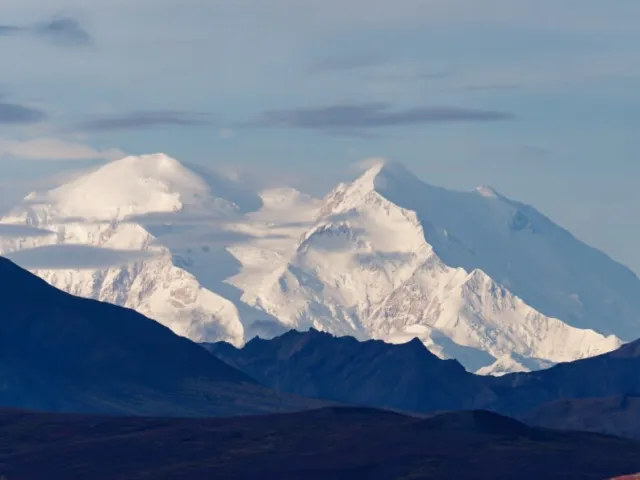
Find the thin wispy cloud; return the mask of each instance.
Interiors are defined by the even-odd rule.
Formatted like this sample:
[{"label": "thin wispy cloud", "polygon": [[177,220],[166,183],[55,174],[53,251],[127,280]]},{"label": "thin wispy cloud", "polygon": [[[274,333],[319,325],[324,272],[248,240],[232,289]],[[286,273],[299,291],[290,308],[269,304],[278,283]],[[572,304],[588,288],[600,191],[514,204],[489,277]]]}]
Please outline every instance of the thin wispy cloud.
[{"label": "thin wispy cloud", "polygon": [[369,53],[363,53],[359,54],[355,54],[324,57],[311,66],[311,72],[320,72],[345,71],[381,65],[386,62],[386,58],[379,54]]},{"label": "thin wispy cloud", "polygon": [[468,85],[465,89],[472,91],[498,91],[517,90],[523,87],[519,84],[513,83],[497,83],[495,84],[488,84]]},{"label": "thin wispy cloud", "polygon": [[449,71],[437,71],[435,72],[421,73],[415,76],[419,80],[433,80],[444,79],[449,77],[453,74]]},{"label": "thin wispy cloud", "polygon": [[53,44],[64,46],[87,46],[93,44],[93,38],[78,20],[70,17],[56,17],[36,24],[23,26],[13,25],[0,25],[0,36],[21,36],[37,38]]},{"label": "thin wispy cloud", "polygon": [[391,84],[395,84],[399,88],[405,88],[405,86],[413,87],[441,80],[445,80],[452,76],[452,72],[443,70],[438,70],[421,72],[417,71],[420,67],[416,66],[400,67],[384,69],[380,71],[373,71],[367,74],[364,78],[368,81],[379,83],[380,82]]},{"label": "thin wispy cloud", "polygon": [[145,129],[164,126],[203,126],[212,125],[208,115],[204,113],[167,110],[156,110],[154,111],[145,111],[133,112],[117,115],[91,119],[81,122],[77,125],[77,129],[86,132],[95,133],[128,130]]},{"label": "thin wispy cloud", "polygon": [[340,136],[353,138],[367,140],[372,140],[377,139],[388,138],[388,136],[375,132],[344,128],[334,128],[325,130],[326,134],[334,136]]},{"label": "thin wispy cloud", "polygon": [[442,123],[477,122],[491,122],[512,120],[516,117],[513,114],[499,111],[445,106],[428,106],[403,109],[394,109],[389,103],[368,103],[366,104],[356,104],[334,105],[325,107],[270,111],[265,112],[262,118],[251,125],[262,127],[271,127],[294,128],[317,130],[328,132],[356,133],[362,136],[362,130],[379,128]]},{"label": "thin wispy cloud", "polygon": [[55,43],[60,43],[66,45],[89,45],[93,43],[92,37],[76,19],[67,17],[57,18],[36,25],[31,29],[34,34],[42,38],[47,39]]},{"label": "thin wispy cloud", "polygon": [[0,25],[0,36],[7,36],[14,35],[21,32],[22,29],[18,27],[6,25]]},{"label": "thin wispy cloud", "polygon": [[32,124],[40,122],[47,118],[46,112],[37,108],[26,105],[4,101],[0,97],[0,125],[11,125]]},{"label": "thin wispy cloud", "polygon": [[0,157],[7,157],[19,159],[30,160],[66,161],[71,160],[112,160],[124,157],[126,155],[120,150],[115,148],[101,149],[78,143],[52,138],[39,138],[21,141],[7,140],[0,139]]},{"label": "thin wispy cloud", "polygon": [[549,158],[554,153],[551,149],[543,147],[532,145],[524,145],[519,148],[518,154],[526,158],[539,160]]},{"label": "thin wispy cloud", "polygon": [[11,224],[6,224],[0,223],[0,238],[14,238],[37,237],[46,237],[56,234],[49,230],[32,227],[27,225]]},{"label": "thin wispy cloud", "polygon": [[150,259],[156,254],[151,252],[138,250],[121,250],[76,244],[72,245],[59,244],[20,250],[4,254],[5,257],[24,268],[29,269],[96,269],[114,267],[130,264]]}]

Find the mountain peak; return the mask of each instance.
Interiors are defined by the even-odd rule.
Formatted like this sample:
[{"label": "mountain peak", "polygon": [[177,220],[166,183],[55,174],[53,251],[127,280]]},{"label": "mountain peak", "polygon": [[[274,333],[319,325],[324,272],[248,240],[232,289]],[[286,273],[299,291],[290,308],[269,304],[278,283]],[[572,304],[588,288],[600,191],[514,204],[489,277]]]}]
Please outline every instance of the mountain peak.
[{"label": "mountain peak", "polygon": [[129,156],[110,162],[95,172],[104,175],[111,172],[127,173],[153,178],[163,178],[169,175],[176,175],[179,177],[189,176],[190,172],[178,160],[163,153],[156,153],[137,156]]},{"label": "mountain peak", "polygon": [[381,159],[377,159],[370,162],[369,166],[354,183],[357,184],[365,184],[369,185],[371,189],[380,190],[384,190],[390,187],[399,186],[403,184],[418,182],[422,183],[417,177],[400,162],[392,161]]},{"label": "mountain peak", "polygon": [[385,197],[394,197],[398,194],[415,191],[420,188],[428,187],[405,167],[401,163],[379,159],[374,159],[360,163],[363,171],[354,181],[347,183],[342,183],[325,197],[324,213],[335,213],[344,212],[361,204],[363,200],[376,193]]},{"label": "mountain peak", "polygon": [[118,160],[111,162],[111,164],[123,164],[127,163],[131,164],[144,165],[155,168],[162,169],[177,169],[184,168],[178,160],[163,153],[159,152],[152,154],[148,154],[137,156],[128,156]]},{"label": "mountain peak", "polygon": [[151,155],[131,156],[108,163],[97,169],[49,192],[49,198],[55,203],[59,210],[70,216],[105,219],[123,218],[129,215],[139,215],[153,213],[175,212],[180,210],[186,205],[199,205],[209,196],[209,186],[199,175],[188,169],[175,159],[164,154]]}]

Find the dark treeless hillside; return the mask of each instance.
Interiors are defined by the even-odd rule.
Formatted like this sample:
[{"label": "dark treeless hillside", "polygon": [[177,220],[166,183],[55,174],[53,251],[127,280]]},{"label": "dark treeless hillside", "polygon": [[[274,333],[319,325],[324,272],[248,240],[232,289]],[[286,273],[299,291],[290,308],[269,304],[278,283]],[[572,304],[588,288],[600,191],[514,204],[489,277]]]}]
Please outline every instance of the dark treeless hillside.
[{"label": "dark treeless hillside", "polygon": [[[594,403],[593,399],[615,397],[631,398],[635,392],[640,392],[640,341],[630,343],[611,353],[555,366],[547,370],[506,375],[500,378],[477,376],[465,371],[456,361],[438,359],[417,339],[403,345],[392,345],[379,341],[360,342],[350,337],[337,337],[310,329],[307,333],[291,331],[271,340],[254,339],[239,350],[226,343],[207,344],[203,346],[224,361],[272,388],[285,392],[348,403],[426,413],[434,411],[479,408],[533,420],[539,425],[586,429],[640,438],[640,422],[637,411],[629,407],[630,403],[610,402]],[[568,399],[585,400],[574,404],[568,418],[556,407],[542,407],[548,404]]]},{"label": "dark treeless hillside", "polygon": [[640,470],[640,444],[628,440],[588,433],[561,432],[531,428],[514,420],[484,411],[469,411],[444,414],[424,419],[414,418],[383,411],[338,407],[288,414],[211,419],[170,419],[80,416],[3,411],[0,415],[0,472],[9,480],[217,479],[410,479],[440,479],[463,478],[597,480]]},{"label": "dark treeless hillside", "polygon": [[37,410],[102,413],[135,415],[190,416],[226,415],[297,410],[319,404],[307,400],[291,398],[262,387],[249,377],[210,355],[197,345],[172,333],[169,329],[131,310],[66,294],[0,256],[0,405]]},{"label": "dark treeless hillside", "polygon": [[205,348],[224,361],[262,383],[283,392],[347,403],[417,412],[428,412],[470,408],[486,382],[484,377],[478,377],[469,373],[455,360],[441,360],[426,349],[422,342],[416,339],[405,344],[393,345],[377,340],[361,342],[351,337],[337,337],[312,329],[306,332],[290,331],[271,340],[253,339],[240,350],[227,343],[203,344]]},{"label": "dark treeless hillside", "polygon": [[622,436],[640,441],[640,396],[634,395],[626,395],[617,397],[603,398],[571,399],[560,400],[543,405],[530,414],[522,417],[527,423],[543,427],[599,432]]}]

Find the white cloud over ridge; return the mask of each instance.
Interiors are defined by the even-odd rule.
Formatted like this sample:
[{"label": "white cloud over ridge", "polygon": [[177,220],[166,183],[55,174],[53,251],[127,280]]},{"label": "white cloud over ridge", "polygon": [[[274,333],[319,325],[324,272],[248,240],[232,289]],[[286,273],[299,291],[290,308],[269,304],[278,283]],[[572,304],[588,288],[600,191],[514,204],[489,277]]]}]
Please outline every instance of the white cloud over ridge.
[{"label": "white cloud over ridge", "polygon": [[54,235],[56,234],[52,231],[33,227],[27,225],[9,224],[0,224],[0,238],[13,238],[36,237],[44,237]]},{"label": "white cloud over ridge", "polygon": [[63,270],[67,269],[78,270],[115,267],[147,260],[154,256],[152,252],[137,250],[125,250],[96,247],[84,245],[66,245],[58,244],[26,249],[8,253],[4,256],[25,269],[44,269]]}]

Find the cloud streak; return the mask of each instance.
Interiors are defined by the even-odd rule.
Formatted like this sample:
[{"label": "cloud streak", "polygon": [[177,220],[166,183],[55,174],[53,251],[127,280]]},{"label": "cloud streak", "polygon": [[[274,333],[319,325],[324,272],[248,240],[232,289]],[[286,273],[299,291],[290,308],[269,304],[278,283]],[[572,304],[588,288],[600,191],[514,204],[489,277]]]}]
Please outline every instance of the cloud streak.
[{"label": "cloud streak", "polygon": [[96,133],[128,130],[145,129],[163,126],[205,126],[211,124],[207,114],[195,112],[191,112],[167,110],[156,110],[154,111],[147,111],[131,112],[125,114],[92,119],[84,121],[77,125],[78,130],[92,133]]},{"label": "cloud streak", "polygon": [[121,266],[146,260],[153,257],[154,253],[137,250],[122,250],[81,245],[52,245],[20,250],[4,254],[5,257],[24,268],[29,269],[97,269]]},{"label": "cloud streak", "polygon": [[0,238],[7,238],[44,237],[55,235],[52,231],[29,226],[28,225],[10,224],[0,224]]},{"label": "cloud streak", "polygon": [[365,104],[348,104],[323,107],[286,110],[268,111],[264,113],[261,119],[251,125],[259,127],[272,127],[295,128],[325,131],[329,133],[355,134],[362,135],[361,130],[368,129],[441,123],[478,122],[492,122],[513,120],[515,116],[509,113],[491,110],[473,109],[468,108],[428,106],[405,109],[394,109],[389,103],[369,103]]},{"label": "cloud streak", "polygon": [[474,91],[498,91],[517,90],[521,88],[522,86],[518,84],[514,83],[497,83],[493,84],[486,84],[470,85],[466,87],[467,90]]},{"label": "cloud streak", "polygon": [[24,105],[2,101],[0,98],[0,125],[17,125],[32,124],[40,122],[47,118],[47,114],[43,111],[39,109]]},{"label": "cloud streak", "polygon": [[92,38],[77,19],[66,17],[53,19],[37,25],[32,28],[33,33],[41,38],[46,39],[52,42],[67,45],[84,46],[93,44]]},{"label": "cloud streak", "polygon": [[52,138],[42,138],[23,141],[12,141],[0,139],[0,157],[8,157],[29,160],[48,160],[52,161],[83,160],[112,160],[124,157],[126,155],[121,150],[112,148],[108,149],[98,149],[85,145]]},{"label": "cloud streak", "polygon": [[91,36],[78,20],[70,17],[58,17],[32,25],[25,26],[7,25],[0,25],[0,36],[23,36],[37,38],[53,44],[64,46],[87,46],[93,44],[93,40]]},{"label": "cloud streak", "polygon": [[323,58],[316,62],[311,68],[311,72],[335,72],[353,70],[375,66],[383,64],[386,60],[382,55],[369,53],[367,54],[357,54],[337,56],[331,56]]},{"label": "cloud streak", "polygon": [[9,36],[14,35],[21,32],[22,29],[18,27],[6,25],[0,25],[0,36]]}]

